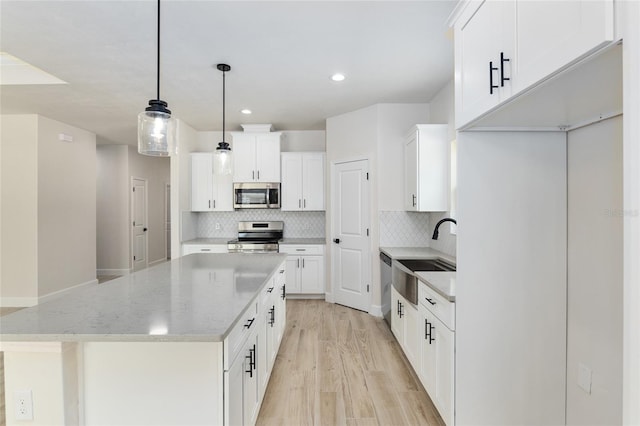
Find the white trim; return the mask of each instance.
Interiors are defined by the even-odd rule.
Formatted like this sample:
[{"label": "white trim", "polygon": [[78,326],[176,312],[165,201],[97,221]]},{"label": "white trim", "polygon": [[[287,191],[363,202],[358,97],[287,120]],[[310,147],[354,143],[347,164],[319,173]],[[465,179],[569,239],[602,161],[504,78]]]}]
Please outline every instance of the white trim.
[{"label": "white trim", "polygon": [[149,267],[166,262],[167,260],[166,258],[162,258],[160,259],[148,262],[148,267]]},{"label": "white trim", "polygon": [[328,292],[330,293],[325,293],[325,301],[329,303],[335,303],[335,300],[333,296],[333,292]]},{"label": "white trim", "polygon": [[37,342],[30,341],[26,342],[0,342],[0,351],[5,352],[17,352],[40,353],[62,353],[69,348],[67,347],[63,347],[63,342]]},{"label": "white trim", "polygon": [[98,279],[94,279],[68,288],[67,288],[38,297],[38,304],[39,304],[56,299],[62,296],[68,292],[85,286],[92,285],[98,285]]},{"label": "white trim", "polygon": [[302,300],[306,299],[311,300],[324,300],[326,295],[322,294],[301,294],[297,293],[295,294],[288,294],[287,293],[286,298],[294,300]]},{"label": "white trim", "polygon": [[128,269],[97,269],[97,274],[98,276],[107,275],[126,275],[130,274],[130,269],[126,268]]},{"label": "white trim", "polygon": [[383,318],[382,307],[381,305],[371,305],[370,309],[368,313],[374,317]]},{"label": "white trim", "polygon": [[38,303],[38,297],[0,297],[0,307],[27,307],[36,306]]}]

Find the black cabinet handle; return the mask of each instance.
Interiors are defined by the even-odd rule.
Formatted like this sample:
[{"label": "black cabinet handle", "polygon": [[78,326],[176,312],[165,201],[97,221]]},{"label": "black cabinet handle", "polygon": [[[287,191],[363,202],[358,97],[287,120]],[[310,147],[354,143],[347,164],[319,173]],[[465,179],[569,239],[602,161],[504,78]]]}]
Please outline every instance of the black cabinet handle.
[{"label": "black cabinet handle", "polygon": [[282,288],[281,298],[284,300],[286,296],[286,292],[285,287],[287,285],[283,285]]},{"label": "black cabinet handle", "polygon": [[255,320],[255,318],[251,318],[244,326],[245,328],[249,329],[252,325]]},{"label": "black cabinet handle", "polygon": [[436,303],[436,301],[435,303],[432,299],[428,298],[425,298],[427,302],[428,301],[432,306],[437,304]]},{"label": "black cabinet handle", "polygon": [[252,348],[249,349],[249,355],[245,356],[246,357],[244,358],[249,360],[249,369],[244,372],[249,373],[250,377],[253,377],[253,372],[256,368],[256,359],[255,355],[256,351],[256,345],[254,344]]},{"label": "black cabinet handle", "polygon": [[273,305],[272,308],[270,308],[269,312],[270,316],[269,323],[273,328],[275,321],[275,305]]},{"label": "black cabinet handle", "polygon": [[399,317],[402,318],[404,314],[403,309],[403,305],[400,301],[399,304],[400,302],[399,311]]},{"label": "black cabinet handle", "polygon": [[268,287],[267,293],[272,293],[272,292],[274,288],[275,287],[270,287],[269,289]]},{"label": "black cabinet handle", "polygon": [[509,62],[511,60],[509,59],[504,57],[504,52],[501,52],[500,55],[501,65],[500,69],[501,83],[501,87],[504,87],[504,82],[510,80],[510,78],[504,76],[505,74],[504,75],[505,62]]},{"label": "black cabinet handle", "polygon": [[415,207],[417,203],[416,202],[417,198],[415,194],[412,194],[412,206]]},{"label": "black cabinet handle", "polygon": [[334,240],[333,238],[333,242],[337,244],[340,244],[340,240],[339,238],[335,238]]},{"label": "black cabinet handle", "polygon": [[430,330],[429,323],[427,319],[425,319],[425,340],[428,340],[429,338]]},{"label": "black cabinet handle", "polygon": [[494,89],[496,89],[500,86],[493,84],[493,72],[498,70],[498,68],[493,66],[493,61],[489,61],[489,74],[490,90],[490,94],[494,94]]}]

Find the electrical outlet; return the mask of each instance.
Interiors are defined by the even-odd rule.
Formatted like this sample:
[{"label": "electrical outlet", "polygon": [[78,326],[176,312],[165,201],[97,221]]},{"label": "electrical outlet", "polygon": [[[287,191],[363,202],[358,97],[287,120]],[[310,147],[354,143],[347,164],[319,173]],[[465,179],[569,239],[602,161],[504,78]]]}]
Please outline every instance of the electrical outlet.
[{"label": "electrical outlet", "polygon": [[14,391],[15,410],[16,412],[15,416],[16,420],[33,420],[33,407],[32,394],[31,390],[24,390],[20,391]]},{"label": "electrical outlet", "polygon": [[221,227],[220,223],[216,223],[215,225],[215,229],[218,230],[222,229],[221,228]]},{"label": "electrical outlet", "polygon": [[592,370],[584,364],[580,363],[579,365],[578,378],[578,383],[579,387],[583,389],[587,394],[591,394],[592,380]]}]

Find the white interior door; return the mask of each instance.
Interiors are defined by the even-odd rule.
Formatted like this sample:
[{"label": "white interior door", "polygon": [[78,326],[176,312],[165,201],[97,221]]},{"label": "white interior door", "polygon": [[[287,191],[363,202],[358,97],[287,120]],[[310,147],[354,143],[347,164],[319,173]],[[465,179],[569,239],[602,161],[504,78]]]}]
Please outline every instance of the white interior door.
[{"label": "white interior door", "polygon": [[165,244],[166,258],[171,260],[171,191],[169,183],[165,183]]},{"label": "white interior door", "polygon": [[332,205],[331,210],[332,220],[332,260],[333,291],[335,302],[360,310],[369,311],[370,305],[370,275],[371,267],[369,234],[369,187],[367,178],[368,172],[368,160],[363,160],[344,162],[335,164],[332,171]]},{"label": "white interior door", "polygon": [[148,231],[147,216],[147,180],[138,178],[132,178],[132,196],[131,200],[132,220],[132,245],[131,249],[133,270],[136,271],[148,267],[148,239],[147,235]]}]

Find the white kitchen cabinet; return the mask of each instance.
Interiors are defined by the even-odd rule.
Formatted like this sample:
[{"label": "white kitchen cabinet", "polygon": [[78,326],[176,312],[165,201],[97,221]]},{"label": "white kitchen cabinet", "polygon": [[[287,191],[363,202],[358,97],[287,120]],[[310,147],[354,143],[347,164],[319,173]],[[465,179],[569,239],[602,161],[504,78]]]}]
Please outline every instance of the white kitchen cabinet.
[{"label": "white kitchen cabinet", "polygon": [[214,175],[213,162],[213,153],[197,152],[199,153],[191,153],[191,211],[233,211],[232,181],[229,176],[218,176]]},{"label": "white kitchen cabinet", "polygon": [[286,294],[324,294],[325,290],[325,284],[324,245],[284,245],[280,244],[279,252],[288,254],[286,261]]},{"label": "white kitchen cabinet", "polygon": [[439,124],[415,125],[408,134],[404,147],[404,203],[406,211],[447,211],[449,207],[449,179],[450,147],[448,139],[448,126]]},{"label": "white kitchen cabinet", "polygon": [[243,378],[245,367],[245,357],[238,357],[232,365],[229,370],[224,372],[225,391],[225,425],[230,426],[243,425]]},{"label": "white kitchen cabinet", "polygon": [[592,52],[614,41],[614,0],[530,1],[526,0],[488,1],[469,1],[455,21],[454,25],[455,45],[456,127],[460,128],[494,108],[551,76]]},{"label": "white kitchen cabinet", "polygon": [[392,287],[392,308],[391,329],[407,358],[416,372],[419,371],[420,353],[420,347],[419,329],[420,322],[417,307],[410,303]]},{"label": "white kitchen cabinet", "polygon": [[196,253],[228,253],[228,249],[226,244],[192,244],[186,243],[182,245],[182,255],[186,255]]},{"label": "white kitchen cabinet", "polygon": [[416,363],[420,366],[417,370],[424,387],[446,424],[450,426],[454,424],[454,367],[455,333],[427,309],[420,305],[421,333],[421,359]]},{"label": "white kitchen cabinet", "polygon": [[280,169],[280,150],[281,132],[260,133],[232,132],[233,142],[233,182],[281,182]]},{"label": "white kitchen cabinet", "polygon": [[455,58],[456,70],[455,74],[456,120],[458,127],[496,106],[511,96],[513,80],[511,73],[511,63],[514,53],[515,26],[514,17],[515,1],[500,1],[490,0],[482,2],[470,2],[456,23],[454,29]]},{"label": "white kitchen cabinet", "polygon": [[282,173],[281,196],[281,210],[288,211],[321,211],[325,209],[324,197],[325,193],[324,183],[325,177],[325,154],[321,152],[287,152],[281,154],[281,169]]},{"label": "white kitchen cabinet", "polygon": [[559,70],[584,55],[614,40],[614,0],[525,1],[519,0],[516,4],[516,46],[517,60],[514,71],[518,76],[514,89],[518,91],[527,88],[541,79]]}]

